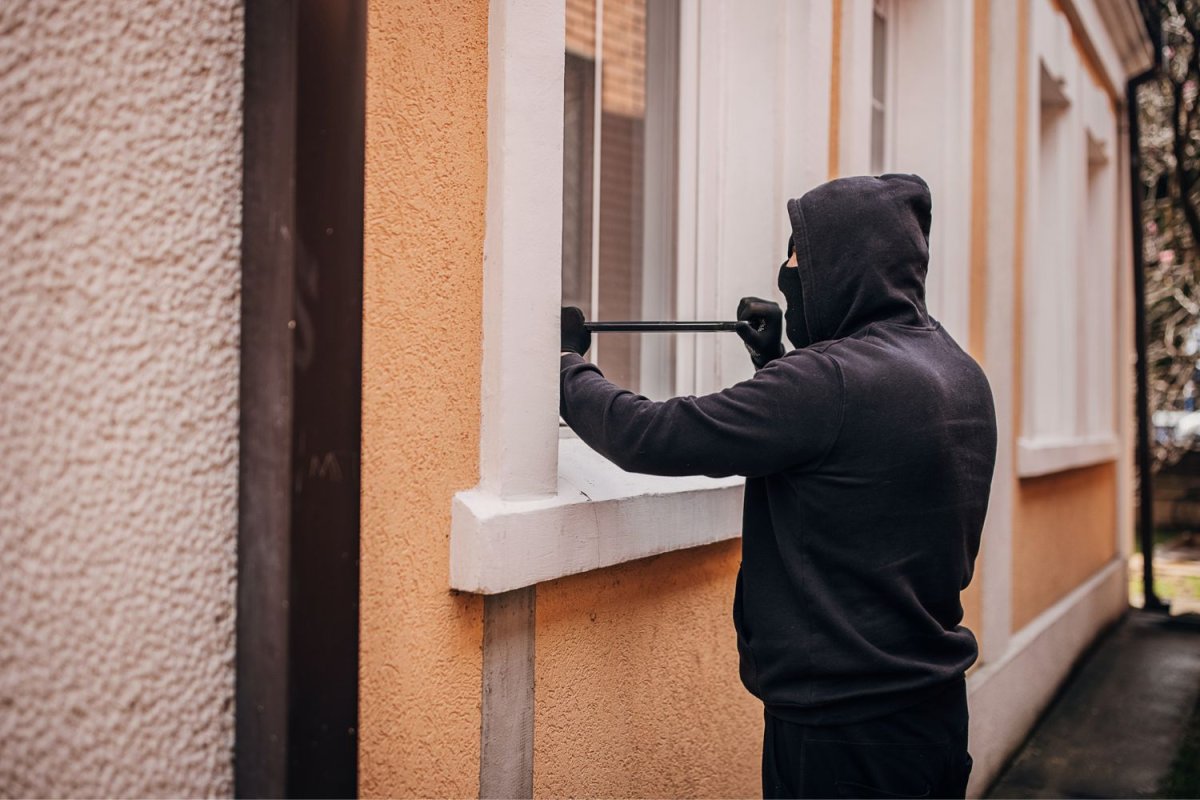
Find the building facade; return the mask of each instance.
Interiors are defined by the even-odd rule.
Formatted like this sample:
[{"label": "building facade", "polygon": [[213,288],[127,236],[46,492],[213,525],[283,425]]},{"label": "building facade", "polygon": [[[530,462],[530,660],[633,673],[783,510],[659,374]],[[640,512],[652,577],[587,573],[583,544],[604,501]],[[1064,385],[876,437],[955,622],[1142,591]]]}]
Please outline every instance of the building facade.
[{"label": "building facade", "polygon": [[[982,653],[969,678],[976,794],[995,776],[1088,643],[1127,606],[1123,561],[1131,536],[1131,286],[1127,148],[1121,123],[1126,80],[1150,65],[1150,47],[1135,4],[1113,2],[874,0],[754,4],[561,0],[530,4],[497,0],[438,11],[454,21],[460,57],[416,78],[401,65],[435,60],[438,45],[411,23],[430,13],[425,3],[372,5],[368,48],[367,177],[361,788],[365,794],[430,793],[649,796],[745,796],[757,792],[762,709],[738,684],[729,606],[739,555],[739,481],[651,478],[620,473],[559,426],[556,402],[556,307],[573,303],[595,318],[729,318],[742,294],[770,294],[788,231],[784,201],[836,175],[910,170],[927,178],[935,201],[929,295],[931,311],[987,370],[999,411],[1000,449],[983,549],[963,606]],[[611,377],[652,397],[712,391],[751,374],[739,340],[697,333],[674,338],[595,336],[593,356]],[[445,295],[451,285],[460,317],[415,321],[462,345],[422,369],[423,349],[404,330],[372,327]],[[455,198],[407,222],[383,224],[402,185],[406,197]],[[416,407],[396,405],[394,386],[422,373]],[[403,164],[435,162],[441,174],[399,176]],[[406,564],[403,592],[394,591],[397,563]]]},{"label": "building facade", "polygon": [[[1136,0],[359,0],[93,4],[19,0],[0,6],[0,218],[8,248],[0,306],[0,523],[0,794],[109,796],[350,793],[372,796],[750,796],[758,793],[763,709],[740,685],[731,613],[742,496],[740,480],[626,475],[578,441],[557,417],[558,308],[578,304],[593,318],[731,319],[741,295],[772,296],[789,229],[784,202],[837,175],[919,172],[933,189],[929,309],[986,370],[996,400],[1000,448],[981,554],[962,605],[981,652],[969,676],[974,795],[985,790],[1089,643],[1127,607],[1124,562],[1132,541],[1132,268],[1125,82],[1153,62]],[[723,334],[597,337],[592,355],[610,377],[651,397],[714,391],[751,374],[741,341]]]}]

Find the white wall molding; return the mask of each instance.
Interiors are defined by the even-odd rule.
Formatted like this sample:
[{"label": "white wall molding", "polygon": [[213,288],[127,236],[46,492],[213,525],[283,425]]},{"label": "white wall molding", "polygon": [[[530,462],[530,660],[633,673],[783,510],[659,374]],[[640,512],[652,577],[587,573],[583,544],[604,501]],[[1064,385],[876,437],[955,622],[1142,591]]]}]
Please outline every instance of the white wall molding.
[{"label": "white wall molding", "polygon": [[1101,70],[1107,89],[1118,98],[1122,98],[1127,77],[1148,68],[1152,61],[1152,46],[1136,5],[1132,0],[1060,0],[1064,11],[1085,37],[1085,46],[1090,47]]},{"label": "white wall molding", "polygon": [[459,493],[454,500],[451,545],[451,588],[477,593],[493,594],[669,551],[736,538],[741,530],[742,478],[713,479],[701,477],[670,478],[626,473],[576,439],[563,439],[559,493],[550,497],[507,501],[481,489]]},{"label": "white wall molding", "polygon": [[1153,47],[1145,27],[1138,4],[1138,0],[1094,0],[1096,10],[1112,40],[1126,75],[1134,75],[1148,69],[1153,61]]},{"label": "white wall molding", "polygon": [[840,62],[840,77],[838,173],[844,176],[869,174],[871,164],[872,60],[872,44],[874,0],[842,0],[842,36]]},{"label": "white wall molding", "polygon": [[1118,186],[1114,225],[1118,231],[1117,278],[1116,290],[1117,304],[1117,367],[1116,372],[1117,436],[1124,445],[1119,448],[1117,478],[1117,501],[1116,552],[1123,558],[1129,558],[1134,537],[1135,491],[1136,482],[1133,443],[1136,439],[1135,385],[1136,350],[1134,329],[1133,258],[1132,227],[1129,216],[1131,205],[1129,130],[1122,117],[1117,139],[1117,172]]},{"label": "white wall molding", "polygon": [[488,175],[483,293],[483,345],[480,486],[500,496],[513,498],[554,494],[556,482],[559,309],[561,302],[561,247],[565,22],[564,0],[491,0],[489,15]]},{"label": "white wall molding", "polygon": [[[988,74],[988,120],[985,158],[988,172],[986,204],[986,264],[973,267],[985,269],[986,290],[983,366],[991,382],[998,429],[996,462],[989,506],[981,541],[981,598],[982,634],[980,638],[980,659],[985,665],[1000,657],[1007,649],[1011,633],[1012,585],[1012,542],[1014,519],[1014,422],[1016,413],[1015,380],[1016,265],[1018,255],[1015,224],[1019,210],[1015,172],[1018,134],[1014,125],[1000,122],[1015,119],[1019,94],[1014,67],[1019,54],[1017,3],[995,2],[988,3]],[[995,79],[1009,74],[1010,80]]]},{"label": "white wall molding", "polygon": [[[696,42],[680,48],[699,63],[682,65],[681,84],[695,93],[693,98],[680,94],[691,116],[681,115],[681,189],[678,312],[681,318],[723,318],[732,314],[741,296],[775,296],[776,270],[785,257],[785,242],[790,229],[785,202],[824,182],[828,158],[828,143],[832,8],[827,2],[799,4],[785,0],[760,0],[743,8],[726,3],[685,3],[681,17],[683,34]],[[737,337],[685,336],[678,338],[680,385],[702,395],[751,377],[753,370]],[[695,265],[694,276],[686,276],[689,265]]]},{"label": "white wall molding", "polygon": [[1120,444],[1116,435],[1107,434],[1090,437],[1056,438],[1046,437],[1031,439],[1022,438],[1018,441],[1017,456],[1017,474],[1021,477],[1034,477],[1116,460],[1120,453]]},{"label": "white wall molding", "polygon": [[921,174],[931,188],[933,215],[926,295],[930,311],[959,342],[965,342],[969,328],[970,294],[971,171],[962,167],[971,160],[973,128],[974,3],[937,0],[905,0],[890,6],[887,64],[888,74],[886,170]]},{"label": "white wall molding", "polygon": [[1123,559],[1115,558],[1082,584],[1013,636],[1003,656],[973,673],[968,679],[970,718],[969,747],[975,763],[967,793],[967,797],[978,797],[991,784],[1016,748],[1020,745],[1080,656],[1100,632],[1126,609],[1126,568]]}]

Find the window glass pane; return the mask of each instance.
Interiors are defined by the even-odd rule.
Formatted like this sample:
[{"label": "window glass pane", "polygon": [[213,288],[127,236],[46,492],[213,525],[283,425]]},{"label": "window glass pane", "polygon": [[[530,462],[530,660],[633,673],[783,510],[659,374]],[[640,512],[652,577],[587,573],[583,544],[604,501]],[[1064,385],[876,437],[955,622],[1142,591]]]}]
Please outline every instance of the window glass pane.
[{"label": "window glass pane", "polygon": [[876,11],[873,18],[873,32],[872,47],[873,51],[872,72],[872,97],[878,103],[883,104],[886,85],[886,46],[887,22],[882,13]]},{"label": "window glass pane", "polygon": [[884,171],[884,133],[886,102],[886,54],[887,20],[877,7],[873,17],[872,56],[872,105],[871,128],[871,172],[878,175]]},{"label": "window glass pane", "polygon": [[566,8],[566,43],[564,89],[564,148],[563,181],[562,304],[580,307],[587,318],[592,319],[591,298],[594,94],[595,82],[595,7],[591,0],[568,0]]},{"label": "window glass pane", "polygon": [[884,137],[885,119],[885,110],[881,107],[872,108],[871,123],[871,174],[878,175],[885,172],[884,159],[885,141]]},{"label": "window glass pane", "polygon": [[[674,236],[678,29],[677,0],[603,0],[599,36],[595,28],[595,0],[568,0],[564,135],[563,304],[579,305],[591,320],[673,319],[675,306]],[[610,380],[651,396],[664,397],[674,392],[674,334],[605,334],[593,337],[593,356]],[[595,140],[596,91],[600,92],[598,144]],[[596,42],[601,42],[597,82]],[[596,193],[596,158],[600,185]]]}]

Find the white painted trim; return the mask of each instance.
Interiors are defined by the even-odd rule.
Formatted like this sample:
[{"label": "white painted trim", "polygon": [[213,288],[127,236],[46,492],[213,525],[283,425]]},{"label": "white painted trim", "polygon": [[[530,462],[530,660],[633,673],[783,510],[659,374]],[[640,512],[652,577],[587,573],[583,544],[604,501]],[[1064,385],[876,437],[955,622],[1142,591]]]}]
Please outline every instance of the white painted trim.
[{"label": "white painted trim", "polygon": [[[1131,33],[1147,47],[1140,53],[1146,60],[1143,69],[1149,66],[1151,55],[1149,51],[1149,39],[1138,13],[1128,8],[1118,8],[1122,3],[1105,0],[1107,14],[1103,13],[1097,0],[1061,0],[1068,14],[1077,17],[1084,35],[1094,48],[1109,87],[1118,97],[1122,97],[1127,76],[1140,69],[1141,59],[1131,58],[1130,45],[1126,43],[1126,53],[1124,57],[1118,45],[1118,36],[1123,43]],[[1136,26],[1131,30],[1114,31],[1107,25],[1108,19],[1122,19],[1127,23],[1131,22]]]},{"label": "white painted trim", "polygon": [[1073,13],[1079,21],[1084,35],[1089,41],[1094,49],[1105,80],[1116,93],[1120,96],[1124,87],[1126,77],[1122,61],[1114,44],[1113,38],[1105,25],[1094,0],[1062,0],[1064,7],[1069,14]]},{"label": "white painted trim", "polygon": [[[1013,167],[1016,161],[1017,134],[1009,121],[1015,119],[1018,97],[1016,80],[991,80],[988,93],[988,126],[985,158],[988,171],[986,207],[986,309],[984,313],[983,366],[991,384],[998,428],[996,460],[987,516],[981,540],[981,614],[980,659],[985,665],[999,658],[1008,649],[1012,623],[1012,589],[1015,474],[1014,451],[1016,404],[1019,400],[1014,391],[1016,299],[1015,269],[1018,244],[1015,235],[1015,223],[1020,207]],[[1019,52],[1017,3],[988,3],[988,72],[993,76],[1009,74]]]},{"label": "white painted trim", "polygon": [[480,487],[504,498],[543,496],[555,492],[558,438],[557,415],[562,197],[565,10],[563,0],[491,0],[489,14],[488,175],[483,292],[483,344]]},{"label": "white painted trim", "polygon": [[576,439],[562,439],[560,489],[554,497],[506,501],[480,489],[457,494],[453,503],[450,588],[481,594],[494,594],[565,576],[670,551],[735,538],[741,534],[742,478],[713,479],[700,477],[674,478],[636,475],[622,471]]},{"label": "white painted trim", "polygon": [[[603,22],[604,0],[595,0],[593,11],[593,25],[594,39],[593,62],[592,156],[590,242],[590,277],[589,310],[594,319],[599,308],[600,246],[601,195],[603,156],[603,85],[604,63],[604,27]],[[603,337],[595,337],[588,358],[595,363],[600,356]]]},{"label": "white painted trim", "polygon": [[[696,264],[717,264],[721,249],[724,226],[710,223],[705,214],[718,207],[724,195],[728,166],[724,157],[726,150],[727,93],[723,89],[728,74],[726,36],[730,11],[728,5],[696,2],[694,6],[698,61],[695,69],[696,115],[693,137],[696,143],[694,220],[691,229],[694,233],[693,255]],[[692,357],[690,386],[696,394],[710,393],[721,387],[716,360],[717,353],[715,336],[685,336]],[[715,312],[718,294],[719,269],[694,269],[689,296],[680,298],[680,314],[685,308],[697,318],[707,318]]]},{"label": "white painted trim", "polygon": [[[786,258],[786,234],[790,229],[785,203],[824,181],[828,163],[824,142],[828,137],[832,9],[827,3],[795,3],[788,0],[762,0],[742,7],[727,3],[702,3],[699,8],[703,59],[700,70],[700,113],[696,124],[701,156],[699,161],[695,309],[698,318],[729,318],[743,295],[772,296],[779,264]],[[738,337],[698,336],[695,343],[697,379],[693,389],[698,393],[712,392],[752,376],[752,368]]]},{"label": "white painted trim", "polygon": [[1153,61],[1153,45],[1149,37],[1138,6],[1138,0],[1096,0],[1095,5],[1106,29],[1113,38],[1113,43],[1120,57],[1125,74],[1132,76],[1149,68]]},{"label": "white painted trim", "polygon": [[970,714],[969,748],[974,760],[974,767],[967,793],[967,797],[978,797],[992,783],[1011,755],[1020,745],[1079,657],[1100,632],[1126,609],[1126,569],[1123,559],[1116,558],[1016,634],[1002,657],[980,668],[967,679]]},{"label": "white painted trim", "polygon": [[970,264],[971,170],[962,168],[971,158],[973,134],[974,32],[974,3],[947,3],[940,0],[906,0],[888,6],[888,86],[885,172],[917,172],[930,184],[933,206],[929,272],[925,288],[929,310],[953,336],[964,342],[970,327]]},{"label": "white painted trim", "polygon": [[[700,11],[697,0],[680,0],[680,26],[678,181],[675,254],[677,259],[676,310],[679,319],[696,319],[696,270],[681,267],[697,264],[700,154],[698,132],[700,108]],[[695,337],[681,336],[676,339],[675,384],[677,389],[696,386],[696,364]]]},{"label": "white painted trim", "polygon": [[[787,77],[778,83],[783,120],[778,131],[779,162],[783,167],[777,172],[776,207],[783,210],[787,200],[828,179],[829,125],[831,92],[830,67],[833,49],[830,34],[833,18],[832,0],[810,0],[804,3],[782,0],[784,9],[780,35],[781,74]],[[792,229],[787,213],[781,212],[777,219],[778,240],[780,248]]]},{"label": "white painted trim", "polygon": [[1135,383],[1136,349],[1134,327],[1132,228],[1130,217],[1131,199],[1128,126],[1122,121],[1119,127],[1117,150],[1117,174],[1118,186],[1114,228],[1118,231],[1117,278],[1117,345],[1116,364],[1117,434],[1122,444],[1119,450],[1117,476],[1117,499],[1116,552],[1125,560],[1130,554],[1134,537],[1135,491],[1134,438],[1136,434]]},{"label": "white painted trim", "polygon": [[1022,438],[1018,440],[1017,472],[1020,477],[1034,477],[1115,460],[1121,451],[1116,435],[1106,434],[1093,437],[1061,438],[1044,437],[1035,439]]},{"label": "white painted trim", "polygon": [[839,154],[838,174],[844,176],[869,174],[871,165],[872,51],[874,0],[844,0],[842,8],[842,44],[840,61]]}]

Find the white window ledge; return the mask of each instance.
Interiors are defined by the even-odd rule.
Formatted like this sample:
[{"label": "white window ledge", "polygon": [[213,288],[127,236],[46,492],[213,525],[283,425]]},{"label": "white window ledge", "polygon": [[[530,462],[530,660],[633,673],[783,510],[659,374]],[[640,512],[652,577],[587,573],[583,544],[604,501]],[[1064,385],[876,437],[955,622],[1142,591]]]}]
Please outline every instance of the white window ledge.
[{"label": "white window ledge", "polygon": [[1035,477],[1115,460],[1119,454],[1119,442],[1114,434],[1084,437],[1052,437],[1022,438],[1018,440],[1017,455],[1017,469],[1019,477]]},{"label": "white window ledge", "polygon": [[556,496],[509,500],[478,488],[458,493],[453,502],[450,553],[450,584],[452,589],[483,594],[495,594],[566,576],[670,551],[731,539],[740,535],[743,478],[712,479],[701,477],[670,478],[626,473],[574,438],[560,439],[558,489]]}]

